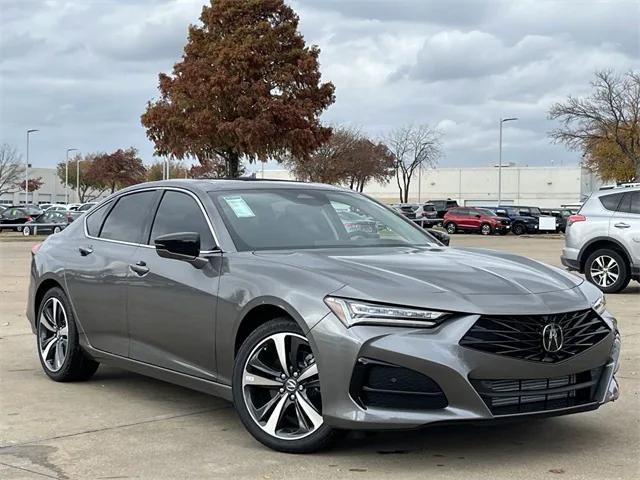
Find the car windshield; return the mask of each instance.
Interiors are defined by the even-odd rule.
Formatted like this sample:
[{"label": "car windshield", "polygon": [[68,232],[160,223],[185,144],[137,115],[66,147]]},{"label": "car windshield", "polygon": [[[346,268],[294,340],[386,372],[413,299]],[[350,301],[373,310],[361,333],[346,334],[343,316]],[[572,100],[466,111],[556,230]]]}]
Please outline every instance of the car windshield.
[{"label": "car windshield", "polygon": [[[297,189],[268,189],[219,191],[209,192],[239,251],[283,249],[307,249],[351,247],[426,246],[435,244],[433,240],[419,228],[414,226],[379,204],[361,195],[329,190]],[[368,226],[356,227],[348,223],[356,219],[368,222]]]}]

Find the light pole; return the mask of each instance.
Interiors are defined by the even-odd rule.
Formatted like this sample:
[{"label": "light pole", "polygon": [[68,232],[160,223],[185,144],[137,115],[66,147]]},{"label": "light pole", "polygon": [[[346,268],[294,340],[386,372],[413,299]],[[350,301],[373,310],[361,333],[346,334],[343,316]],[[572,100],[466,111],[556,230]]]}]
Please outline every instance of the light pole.
[{"label": "light pole", "polygon": [[37,129],[28,129],[26,133],[27,140],[26,151],[26,157],[25,180],[25,206],[28,205],[28,200],[29,184],[28,186],[29,178],[29,144],[30,134],[40,131]]},{"label": "light pole", "polygon": [[69,187],[68,176],[69,152],[74,151],[78,151],[78,149],[74,148],[70,148],[66,150],[65,176],[65,203],[68,204],[69,202]]},{"label": "light pole", "polygon": [[79,194],[80,186],[80,170],[79,166],[80,158],[78,155],[76,163],[76,186],[77,202],[80,203],[80,198]]},{"label": "light pole", "polygon": [[499,168],[498,190],[498,207],[501,203],[502,189],[502,147],[503,125],[505,122],[518,120],[517,116],[516,117],[508,118],[502,119],[501,117],[499,124],[499,163],[498,170]]}]

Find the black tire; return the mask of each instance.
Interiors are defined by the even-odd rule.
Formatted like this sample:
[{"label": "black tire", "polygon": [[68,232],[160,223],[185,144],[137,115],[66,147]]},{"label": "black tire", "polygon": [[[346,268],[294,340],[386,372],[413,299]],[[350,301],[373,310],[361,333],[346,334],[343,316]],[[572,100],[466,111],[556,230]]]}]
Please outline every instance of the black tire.
[{"label": "black tire", "polygon": [[340,436],[341,432],[330,427],[324,423],[311,433],[299,439],[282,439],[265,432],[254,419],[245,401],[245,395],[243,387],[243,378],[245,366],[254,350],[258,345],[272,335],[279,333],[290,333],[305,337],[300,327],[292,320],[286,317],[282,317],[270,321],[262,325],[252,332],[239,349],[234,365],[232,384],[233,388],[233,403],[242,423],[253,437],[269,448],[286,453],[309,453],[327,448]]},{"label": "black tire", "polygon": [[526,233],[526,228],[523,224],[519,223],[517,223],[512,226],[512,231],[514,235],[522,235]]},{"label": "black tire", "polygon": [[[586,260],[584,269],[587,280],[596,286],[605,293],[616,293],[626,288],[631,279],[630,271],[630,267],[625,257],[616,251],[609,249],[599,249],[591,254]],[[594,273],[600,270],[599,264],[608,266],[610,260],[614,261],[617,268],[610,268],[612,273],[617,274],[617,278],[612,283],[608,283],[612,277],[608,275],[599,274]]]},{"label": "black tire", "polygon": [[52,233],[55,234],[59,233],[61,231],[61,227],[57,226],[55,228],[54,226]]},{"label": "black tire", "polygon": [[[53,380],[59,382],[64,382],[81,381],[89,379],[94,374],[98,367],[99,363],[88,357],[79,345],[78,332],[71,308],[68,300],[64,292],[60,288],[56,287],[47,291],[42,300],[39,307],[36,318],[37,326],[37,334],[36,336],[38,356],[43,369],[47,376]],[[67,319],[66,323],[68,330],[66,351],[64,360],[61,367],[55,371],[46,363],[41,352],[41,341],[43,334],[47,333],[45,328],[40,321],[41,316],[45,307],[51,299],[56,299],[64,309]]]},{"label": "black tire", "polygon": [[26,226],[22,228],[22,229],[23,236],[30,236],[31,234],[30,227],[28,226]]},{"label": "black tire", "polygon": [[490,235],[493,233],[493,230],[490,224],[484,223],[483,223],[480,228],[480,233],[485,236]]},{"label": "black tire", "polygon": [[458,229],[456,224],[453,222],[448,222],[445,226],[444,224],[445,230],[446,228],[447,233],[451,235],[456,233]]}]

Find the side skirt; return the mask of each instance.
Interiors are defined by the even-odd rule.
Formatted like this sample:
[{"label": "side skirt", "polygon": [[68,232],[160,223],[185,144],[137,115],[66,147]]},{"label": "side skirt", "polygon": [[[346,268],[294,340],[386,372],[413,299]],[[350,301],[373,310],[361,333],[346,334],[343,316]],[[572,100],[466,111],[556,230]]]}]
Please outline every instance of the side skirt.
[{"label": "side skirt", "polygon": [[94,348],[85,342],[81,342],[82,347],[90,357],[101,363],[117,367],[160,380],[219,397],[229,401],[233,399],[231,386],[218,383],[185,374],[117,355],[102,351]]}]

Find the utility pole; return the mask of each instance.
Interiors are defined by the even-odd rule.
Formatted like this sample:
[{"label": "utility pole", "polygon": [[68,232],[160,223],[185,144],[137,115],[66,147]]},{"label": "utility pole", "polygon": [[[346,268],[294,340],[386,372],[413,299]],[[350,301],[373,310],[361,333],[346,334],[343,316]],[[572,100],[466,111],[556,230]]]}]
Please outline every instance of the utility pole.
[{"label": "utility pole", "polygon": [[503,119],[501,117],[499,124],[499,155],[498,178],[498,201],[497,205],[500,206],[502,198],[502,149],[503,127],[503,123],[510,121],[514,121],[519,119],[516,116],[511,118],[507,118]]},{"label": "utility pole", "polygon": [[66,151],[65,175],[65,203],[68,204],[69,202],[69,183],[68,178],[69,156],[69,152],[73,151],[77,151],[77,149],[75,148],[68,148]]},{"label": "utility pole", "polygon": [[28,129],[26,133],[27,140],[26,149],[26,157],[25,180],[25,206],[28,205],[29,181],[29,146],[30,134],[40,131],[37,129]]}]

